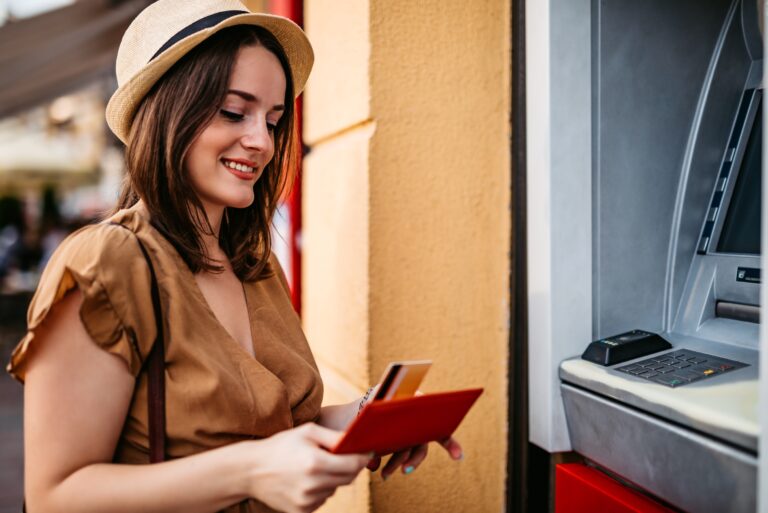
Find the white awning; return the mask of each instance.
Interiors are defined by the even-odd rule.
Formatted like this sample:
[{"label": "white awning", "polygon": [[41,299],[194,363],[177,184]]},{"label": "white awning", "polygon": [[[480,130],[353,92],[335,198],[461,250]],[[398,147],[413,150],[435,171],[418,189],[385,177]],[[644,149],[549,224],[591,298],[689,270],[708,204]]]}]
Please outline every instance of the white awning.
[{"label": "white awning", "polygon": [[25,19],[9,21],[0,27],[0,114],[0,118],[16,113],[80,88],[96,80],[114,76],[114,65],[117,49],[123,33],[130,22],[152,0],[79,0],[73,4]]}]

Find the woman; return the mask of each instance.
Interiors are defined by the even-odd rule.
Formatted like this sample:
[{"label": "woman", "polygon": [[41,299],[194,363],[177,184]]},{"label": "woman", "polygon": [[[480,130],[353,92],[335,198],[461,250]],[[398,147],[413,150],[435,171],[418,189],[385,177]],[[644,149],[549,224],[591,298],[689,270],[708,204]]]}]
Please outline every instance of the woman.
[{"label": "woman", "polygon": [[[269,226],[283,187],[290,182],[296,146],[292,100],[303,88],[313,60],[311,47],[300,29],[284,18],[251,13],[235,0],[160,0],[146,9],[127,30],[118,53],[118,88],[106,109],[109,126],[126,145],[127,178],[116,213],[105,222],[82,229],[65,240],[49,262],[29,312],[29,332],[14,352],[8,371],[25,383],[25,482],[28,511],[119,512],[314,511],[340,486],[350,483],[366,465],[379,466],[369,455],[334,455],[327,452],[367,400],[321,409],[322,383],[290,302],[285,280],[270,250]],[[149,466],[146,360],[157,334],[152,304],[150,271],[140,246],[145,247],[157,277],[165,342],[166,460]],[[426,445],[395,454],[381,472],[385,478],[398,468],[408,474],[426,457]],[[443,444],[455,460],[461,457],[461,449],[452,439]]]}]

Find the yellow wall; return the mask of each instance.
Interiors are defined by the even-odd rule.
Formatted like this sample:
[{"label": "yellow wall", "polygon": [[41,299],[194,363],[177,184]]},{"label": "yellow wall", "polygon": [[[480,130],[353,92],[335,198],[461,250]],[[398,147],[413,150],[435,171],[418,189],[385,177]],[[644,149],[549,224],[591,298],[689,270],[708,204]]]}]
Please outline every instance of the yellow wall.
[{"label": "yellow wall", "polygon": [[340,512],[497,511],[503,510],[506,460],[507,404],[506,384],[509,319],[510,151],[510,14],[505,0],[465,1],[451,0],[310,0],[305,3],[305,26],[317,52],[316,67],[305,94],[305,141],[313,147],[304,169],[304,323],[327,385],[327,403],[351,400],[377,378],[391,359],[431,358],[435,363],[422,388],[429,392],[482,385],[487,390],[456,434],[465,447],[464,462],[452,463],[438,446],[432,445],[430,458],[412,476],[395,476],[387,482],[362,476],[353,487],[341,490],[323,510]]}]

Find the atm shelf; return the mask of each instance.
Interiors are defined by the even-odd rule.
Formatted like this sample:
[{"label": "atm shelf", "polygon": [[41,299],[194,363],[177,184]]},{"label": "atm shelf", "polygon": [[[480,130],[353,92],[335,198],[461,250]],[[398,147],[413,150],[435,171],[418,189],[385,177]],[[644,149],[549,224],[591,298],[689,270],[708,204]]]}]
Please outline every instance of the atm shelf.
[{"label": "atm shelf", "polygon": [[[657,416],[732,444],[752,453],[757,453],[759,427],[758,418],[758,395],[759,353],[754,350],[672,335],[671,341],[675,347],[668,352],[654,355],[655,359],[663,358],[682,350],[691,354],[690,358],[705,359],[708,354],[715,354],[728,361],[746,364],[746,366],[672,388],[659,382],[642,378],[637,375],[619,369],[623,367],[635,367],[647,361],[648,357],[626,362],[613,367],[603,367],[578,358],[569,359],[561,363],[559,373],[561,380]],[[692,370],[707,362],[689,362],[690,366],[679,370]],[[667,369],[660,368],[652,370],[660,376],[666,376],[672,373],[658,372]]]}]

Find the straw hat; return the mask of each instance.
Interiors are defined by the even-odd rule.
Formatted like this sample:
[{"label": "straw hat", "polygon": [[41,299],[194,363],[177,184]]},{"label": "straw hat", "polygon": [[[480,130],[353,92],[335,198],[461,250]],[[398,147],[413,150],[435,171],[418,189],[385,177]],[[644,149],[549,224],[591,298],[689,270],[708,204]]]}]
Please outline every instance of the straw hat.
[{"label": "straw hat", "polygon": [[142,11],[129,26],[123,37],[117,54],[116,69],[118,88],[112,96],[106,108],[106,117],[109,127],[121,141],[126,142],[135,113],[140,102],[160,77],[182,57],[203,41],[224,28],[237,25],[256,25],[264,28],[274,35],[285,51],[291,71],[296,96],[303,90],[314,60],[313,50],[303,31],[294,22],[279,16],[252,12],[247,6],[247,0],[158,0]]}]

